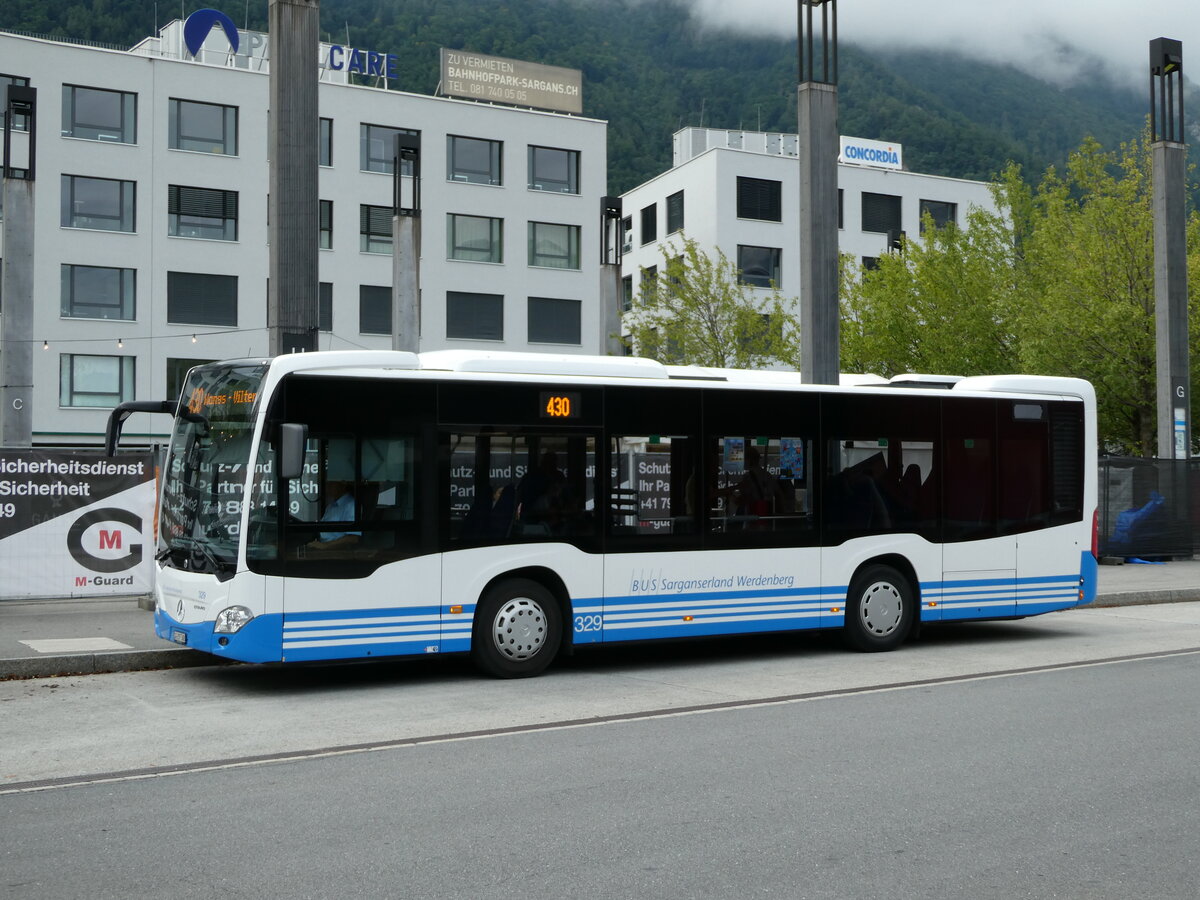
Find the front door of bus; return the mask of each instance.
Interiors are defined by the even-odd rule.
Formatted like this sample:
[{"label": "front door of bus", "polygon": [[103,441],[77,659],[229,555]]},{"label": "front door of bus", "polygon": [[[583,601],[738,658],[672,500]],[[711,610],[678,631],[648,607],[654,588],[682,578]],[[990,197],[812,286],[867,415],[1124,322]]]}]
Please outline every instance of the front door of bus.
[{"label": "front door of bus", "polygon": [[304,478],[296,480],[289,495],[289,517],[284,529],[283,658],[287,661],[377,657],[438,652],[441,648],[441,567],[437,554],[421,553],[421,536],[418,519],[417,434],[368,427],[356,432],[320,432],[310,428]]}]

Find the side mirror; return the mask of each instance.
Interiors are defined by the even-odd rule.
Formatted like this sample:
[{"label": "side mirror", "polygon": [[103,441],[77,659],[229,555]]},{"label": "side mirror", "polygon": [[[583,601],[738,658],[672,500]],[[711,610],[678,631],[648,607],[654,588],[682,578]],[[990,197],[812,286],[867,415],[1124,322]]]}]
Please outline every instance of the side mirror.
[{"label": "side mirror", "polygon": [[278,452],[279,477],[287,479],[293,479],[301,477],[303,471],[308,431],[307,425],[294,423],[282,423],[280,427],[280,434]]}]

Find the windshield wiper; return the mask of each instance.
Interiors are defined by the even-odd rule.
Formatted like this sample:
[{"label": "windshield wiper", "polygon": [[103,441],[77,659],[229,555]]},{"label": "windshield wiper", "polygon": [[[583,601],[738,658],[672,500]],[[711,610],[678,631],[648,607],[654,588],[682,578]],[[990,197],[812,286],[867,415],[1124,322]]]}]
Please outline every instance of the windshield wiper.
[{"label": "windshield wiper", "polygon": [[[170,558],[177,567],[214,574],[223,581],[233,576],[235,565],[220,557],[207,542],[189,537],[176,537],[171,544],[157,555],[156,559]],[[196,563],[201,561],[207,564],[202,570]],[[175,556],[176,552],[187,553],[180,559]],[[181,564],[185,562],[191,564],[186,566]]]}]

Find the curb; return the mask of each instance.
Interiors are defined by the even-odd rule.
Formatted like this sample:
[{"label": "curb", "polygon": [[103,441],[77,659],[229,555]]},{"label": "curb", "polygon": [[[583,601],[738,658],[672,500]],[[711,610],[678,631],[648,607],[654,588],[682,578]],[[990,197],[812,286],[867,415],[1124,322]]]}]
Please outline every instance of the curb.
[{"label": "curb", "polygon": [[1193,602],[1200,601],[1200,589],[1189,589],[1146,591],[1115,593],[1097,596],[1094,602],[1083,608],[1108,608],[1135,605],[1149,605],[1171,603]]},{"label": "curb", "polygon": [[37,657],[22,657],[0,661],[0,680],[114,673],[146,670],[225,665],[230,662],[198,651],[181,648],[179,649],[118,651]]}]

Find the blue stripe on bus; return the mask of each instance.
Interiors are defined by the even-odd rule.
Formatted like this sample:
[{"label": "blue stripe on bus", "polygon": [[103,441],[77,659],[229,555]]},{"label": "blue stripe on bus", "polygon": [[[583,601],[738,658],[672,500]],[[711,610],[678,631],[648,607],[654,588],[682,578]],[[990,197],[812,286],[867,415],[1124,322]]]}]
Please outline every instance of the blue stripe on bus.
[{"label": "blue stripe on bus", "polygon": [[[285,613],[287,622],[312,622],[332,619],[389,617],[422,615],[423,616],[440,617],[442,613],[442,606],[435,606],[384,608],[369,608],[334,611],[328,610]],[[472,607],[464,606],[464,611]]]}]

